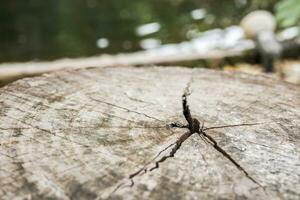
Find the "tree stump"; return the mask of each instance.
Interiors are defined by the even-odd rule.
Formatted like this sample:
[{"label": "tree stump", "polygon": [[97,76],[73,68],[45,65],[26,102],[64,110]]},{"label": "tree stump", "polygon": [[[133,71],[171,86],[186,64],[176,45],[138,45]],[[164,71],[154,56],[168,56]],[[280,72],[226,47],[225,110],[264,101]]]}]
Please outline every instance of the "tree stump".
[{"label": "tree stump", "polygon": [[[113,68],[93,68],[62,71],[37,77],[22,79],[0,89],[0,193],[1,199],[300,199],[300,91],[298,87],[263,76],[255,76],[239,73],[230,73],[201,69],[192,69],[173,67],[140,67],[117,67]],[[202,134],[187,134],[189,129],[173,127],[175,122],[186,124],[182,106],[182,94],[188,88],[190,92],[187,101],[192,117],[203,123],[206,136]],[[215,145],[209,138],[215,139]],[[181,138],[183,143],[178,145]]]}]

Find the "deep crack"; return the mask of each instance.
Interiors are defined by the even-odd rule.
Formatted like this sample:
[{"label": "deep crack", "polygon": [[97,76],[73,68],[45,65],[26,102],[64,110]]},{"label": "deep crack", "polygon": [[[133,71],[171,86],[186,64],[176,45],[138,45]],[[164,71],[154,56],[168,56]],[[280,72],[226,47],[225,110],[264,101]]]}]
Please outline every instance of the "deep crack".
[{"label": "deep crack", "polygon": [[[129,179],[131,183],[129,187],[134,187],[134,181],[133,179],[137,176],[142,174],[146,174],[148,171],[152,171],[159,168],[160,164],[167,160],[169,158],[174,157],[176,153],[182,145],[189,137],[195,133],[197,133],[203,140],[211,145],[220,153],[232,163],[239,170],[250,180],[256,184],[264,189],[254,178],[250,176],[248,172],[231,156],[221,147],[218,144],[214,138],[209,135],[204,131],[208,130],[217,129],[230,127],[245,126],[251,126],[258,125],[264,123],[248,123],[238,124],[219,126],[209,127],[205,128],[202,122],[202,126],[197,119],[192,117],[189,107],[187,103],[187,98],[191,93],[189,89],[192,79],[187,85],[182,96],[183,114],[187,123],[186,125],[180,123],[174,122],[168,125],[168,127],[173,128],[181,128],[188,129],[189,131],[180,136],[174,143],[172,143],[159,152],[154,158],[140,169],[133,173],[129,175],[128,179]],[[169,154],[165,155],[155,162],[155,166],[149,169],[147,167],[157,158],[164,152],[173,146],[175,145],[171,150]],[[126,183],[121,183],[114,189],[112,193],[116,192],[116,191],[122,187]]]},{"label": "deep crack", "polygon": [[[174,146],[169,154],[162,157],[162,158],[155,162],[155,166],[149,169],[151,170],[148,171],[151,171],[155,169],[159,168],[159,163],[161,163],[168,159],[169,158],[174,157],[174,156],[176,153],[180,148],[183,142],[185,141],[192,135],[191,132],[187,132],[184,134],[176,141],[175,146]],[[161,154],[161,152],[158,153]]]},{"label": "deep crack", "polygon": [[236,161],[221,147],[218,144],[212,137],[204,132],[200,133],[199,134],[199,135],[202,134],[212,142],[214,148],[219,152],[225,157],[233,163],[238,169],[244,173],[247,178],[248,178],[253,182],[261,187],[262,187],[261,184],[258,183],[254,178],[250,176],[248,172]]}]

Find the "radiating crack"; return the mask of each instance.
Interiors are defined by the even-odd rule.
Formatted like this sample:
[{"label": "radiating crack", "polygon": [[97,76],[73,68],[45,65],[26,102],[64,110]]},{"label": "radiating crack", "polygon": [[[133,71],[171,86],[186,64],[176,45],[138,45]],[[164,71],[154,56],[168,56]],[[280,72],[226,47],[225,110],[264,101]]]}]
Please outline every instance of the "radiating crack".
[{"label": "radiating crack", "polygon": [[[191,132],[187,132],[184,134],[176,141],[175,146],[174,146],[169,154],[162,157],[162,158],[155,162],[155,166],[151,168],[150,167],[150,171],[154,171],[152,170],[159,168],[159,163],[161,163],[168,159],[169,158],[174,157],[174,156],[176,153],[180,148],[183,143],[184,142],[192,135]],[[170,146],[169,144],[168,149]],[[161,152],[158,153],[161,154]]]},{"label": "radiating crack", "polygon": [[138,98],[132,97],[132,96],[127,93],[129,92],[124,92],[124,93],[127,97],[129,99],[137,102],[144,103],[148,105],[155,105],[155,103],[146,101]]},{"label": "radiating crack", "polygon": [[265,123],[261,122],[258,122],[260,123],[249,123],[237,124],[227,125],[219,126],[215,126],[211,127],[203,128],[203,131],[214,129],[220,129],[230,127],[234,127],[247,126],[260,125]]},{"label": "radiating crack", "polygon": [[198,135],[202,134],[212,142],[214,148],[219,152],[225,157],[229,160],[241,171],[245,174],[247,178],[248,178],[253,182],[260,186],[261,187],[262,187],[261,184],[260,184],[252,177],[251,177],[247,171],[234,159],[221,147],[218,144],[212,137],[204,132],[203,132]]},{"label": "radiating crack", "polygon": [[53,136],[58,137],[66,141],[82,146],[88,148],[86,147],[90,147],[91,146],[82,143],[71,140],[70,139],[56,134],[52,132],[51,131],[40,127],[26,122],[23,120],[20,121],[19,119],[12,117],[8,115],[5,116],[14,120],[19,121],[24,124],[30,127],[38,130],[42,132],[44,132]]},{"label": "radiating crack", "polygon": [[70,126],[72,127],[64,128],[59,128],[54,130],[68,130],[73,128],[74,129],[166,129],[169,127],[163,126],[151,126],[147,127],[141,126]]},{"label": "radiating crack", "polygon": [[30,129],[28,127],[0,127],[0,130],[21,130]]},{"label": "radiating crack", "polygon": [[153,119],[158,121],[163,122],[163,120],[157,118],[146,114],[141,112],[138,112],[134,110],[129,109],[125,107],[124,107],[114,104],[98,99],[92,98],[94,97],[88,97],[91,99],[97,102],[101,103],[114,107],[124,110],[128,112],[130,112],[140,115],[142,115],[148,118]]},{"label": "radiating crack", "polygon": [[[190,113],[189,107],[187,104],[186,96],[190,94],[189,88],[192,80],[192,78],[188,83],[186,87],[182,96],[183,100],[183,114],[185,118],[188,123],[188,125],[183,125],[179,123],[172,123],[168,126],[171,127],[189,128],[189,131],[180,136],[175,142],[169,145],[158,153],[152,160],[143,167],[137,171],[129,175],[128,179],[129,179],[131,183],[128,187],[132,187],[134,186],[134,182],[133,178],[134,178],[144,172],[144,174],[155,169],[159,168],[159,163],[161,163],[165,161],[169,158],[173,157],[180,148],[184,141],[185,141],[194,133],[200,128],[200,124],[198,120],[197,119],[193,119]],[[164,156],[157,161],[155,162],[155,166],[149,169],[146,167],[150,164],[165,151],[169,149],[169,148],[174,145],[175,145],[169,154]],[[121,183],[114,189],[112,193],[113,193],[120,189],[125,183]]]},{"label": "radiating crack", "polygon": [[[175,142],[169,145],[158,153],[154,158],[140,169],[133,173],[128,176],[128,178],[131,183],[129,187],[134,187],[134,178],[140,175],[145,174],[149,171],[152,171],[159,168],[160,164],[164,162],[169,158],[174,157],[176,153],[182,145],[189,137],[195,133],[197,133],[203,140],[211,145],[220,153],[227,159],[250,180],[256,184],[260,187],[264,189],[253,177],[251,177],[247,171],[231,156],[221,147],[218,144],[213,137],[212,137],[205,132],[206,130],[210,130],[230,127],[247,126],[252,126],[261,124],[263,123],[247,123],[228,125],[209,127],[205,128],[203,124],[200,127],[200,122],[195,118],[192,117],[189,107],[187,103],[187,98],[191,93],[189,89],[192,79],[187,85],[182,96],[183,114],[187,123],[186,125],[179,123],[172,123],[168,126],[172,128],[181,128],[188,129],[189,131],[180,136]],[[174,146],[169,153],[169,154],[162,156],[159,160],[155,161],[161,154],[167,150],[172,147]],[[121,183],[114,189],[112,193],[113,193],[120,189],[126,183]],[[154,161],[155,166],[149,169],[148,170],[148,166]]]},{"label": "radiating crack", "polygon": [[[128,187],[133,187],[134,185],[135,184],[133,179],[137,176],[141,175],[142,173],[145,174],[150,171],[153,171],[154,169],[159,168],[159,163],[163,162],[169,158],[174,157],[174,156],[178,149],[179,150],[183,142],[188,139],[189,136],[191,135],[190,132],[186,132],[186,133],[180,136],[177,140],[166,147],[160,151],[159,152],[154,158],[141,168],[135,172],[129,175],[128,178],[130,182],[130,186],[129,184]],[[152,164],[154,160],[160,156],[160,155],[171,147],[174,146],[171,151],[168,155],[162,157],[162,158],[155,162],[155,166],[149,169],[148,170],[148,166]],[[126,183],[121,183],[111,192],[113,193],[120,189],[123,185],[124,187]]]}]

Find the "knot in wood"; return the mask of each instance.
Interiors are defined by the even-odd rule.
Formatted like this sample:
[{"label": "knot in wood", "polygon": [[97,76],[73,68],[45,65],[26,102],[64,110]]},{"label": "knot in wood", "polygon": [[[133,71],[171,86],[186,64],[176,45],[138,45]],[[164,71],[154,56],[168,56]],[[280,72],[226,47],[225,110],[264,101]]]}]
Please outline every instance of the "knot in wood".
[{"label": "knot in wood", "polygon": [[191,134],[198,132],[199,132],[200,128],[200,122],[195,118],[193,118],[192,122],[193,123],[189,125],[189,127]]}]

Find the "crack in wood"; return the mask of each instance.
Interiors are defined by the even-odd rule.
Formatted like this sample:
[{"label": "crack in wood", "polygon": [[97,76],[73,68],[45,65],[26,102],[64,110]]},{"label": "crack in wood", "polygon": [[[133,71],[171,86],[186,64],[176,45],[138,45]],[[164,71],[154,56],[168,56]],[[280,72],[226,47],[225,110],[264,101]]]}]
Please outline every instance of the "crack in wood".
[{"label": "crack in wood", "polygon": [[148,118],[156,120],[161,122],[165,122],[164,121],[155,117],[148,115],[144,113],[135,111],[127,108],[125,107],[124,107],[111,103],[98,99],[92,97],[88,97],[91,99],[97,102],[111,106],[117,108],[124,110],[128,112],[130,112],[140,115],[142,115]]},{"label": "crack in wood", "polygon": [[246,177],[250,179],[253,182],[261,187],[263,187],[252,177],[251,177],[247,171],[231,156],[221,147],[218,144],[213,137],[212,137],[205,132],[205,130],[210,130],[214,129],[230,127],[243,126],[249,126],[261,124],[262,123],[247,123],[239,124],[229,125],[214,127],[204,128],[204,124],[203,123],[201,128],[200,123],[197,119],[193,118],[192,118],[189,107],[187,104],[187,97],[190,93],[189,92],[189,85],[188,85],[183,95],[182,94],[183,109],[183,113],[185,117],[187,122],[188,122],[189,130],[191,134],[196,133],[201,137],[201,135],[202,135],[208,139],[212,144],[215,149],[225,157],[233,164],[242,172],[244,173]]},{"label": "crack in wood", "polygon": [[68,128],[59,128],[54,130],[61,130],[78,129],[115,129],[113,128],[120,129],[168,129],[168,127],[166,126],[151,126],[147,127],[141,126],[72,126]]},{"label": "crack in wood", "polygon": [[203,131],[214,129],[219,129],[231,127],[234,127],[247,126],[259,125],[264,124],[263,122],[261,123],[251,123],[235,124],[229,125],[219,126],[215,126],[211,127],[203,128]]},{"label": "crack in wood", "polygon": [[[217,143],[214,138],[207,134],[205,131],[208,130],[218,129],[230,127],[247,126],[251,126],[263,124],[264,123],[247,123],[228,125],[220,126],[216,126],[204,128],[204,122],[200,128],[200,123],[197,119],[192,117],[189,107],[187,103],[187,98],[191,93],[189,89],[191,82],[191,80],[187,85],[182,96],[183,115],[188,123],[187,125],[175,122],[172,123],[166,126],[168,127],[175,128],[180,128],[189,129],[189,131],[180,136],[174,143],[172,143],[159,152],[154,158],[140,169],[133,173],[127,176],[131,183],[128,187],[133,187],[135,183],[133,179],[137,176],[145,174],[149,171],[152,171],[159,168],[159,164],[165,161],[169,158],[174,157],[176,153],[180,148],[185,141],[192,135],[196,133],[206,142],[210,144],[220,153],[227,159],[250,180],[265,190],[265,188],[258,182],[234,159],[221,147]],[[173,146],[175,145],[171,150],[169,154],[165,155],[155,162],[155,166],[149,169],[147,167],[157,158],[164,152]],[[119,190],[126,183],[121,183],[113,190],[111,194],[112,194]]]},{"label": "crack in wood", "polygon": [[244,173],[247,178],[248,178],[253,182],[259,186],[262,187],[262,185],[256,181],[253,177],[251,177],[247,171],[234,159],[221,147],[218,144],[212,137],[203,131],[204,132],[198,133],[199,135],[202,134],[212,142],[214,148],[230,161],[242,172]]},{"label": "crack in wood", "polygon": [[38,126],[33,125],[24,121],[25,120],[20,121],[19,119],[12,117],[8,115],[5,116],[14,120],[19,121],[24,124],[30,127],[46,133],[56,137],[58,137],[64,140],[80,146],[82,146],[86,148],[90,147],[91,146],[82,143],[71,140],[68,138],[58,135],[57,134],[52,132],[49,130],[42,128]]},{"label": "crack in wood", "polygon": [[146,101],[144,100],[142,100],[138,98],[133,97],[128,94],[128,92],[123,92],[127,97],[129,99],[140,103],[144,103],[148,105],[144,106],[145,107],[151,105],[155,105],[155,103]]},{"label": "crack in wood", "polygon": [[[162,157],[162,158],[155,162],[155,166],[149,169],[149,171],[152,171],[158,168],[159,168],[159,163],[161,163],[168,159],[169,158],[174,157],[174,156],[178,150],[179,150],[181,146],[192,134],[191,132],[187,132],[181,136],[175,143],[175,145],[172,149],[171,152],[167,155]],[[159,154],[163,153],[161,152],[163,151],[159,152]]]}]

